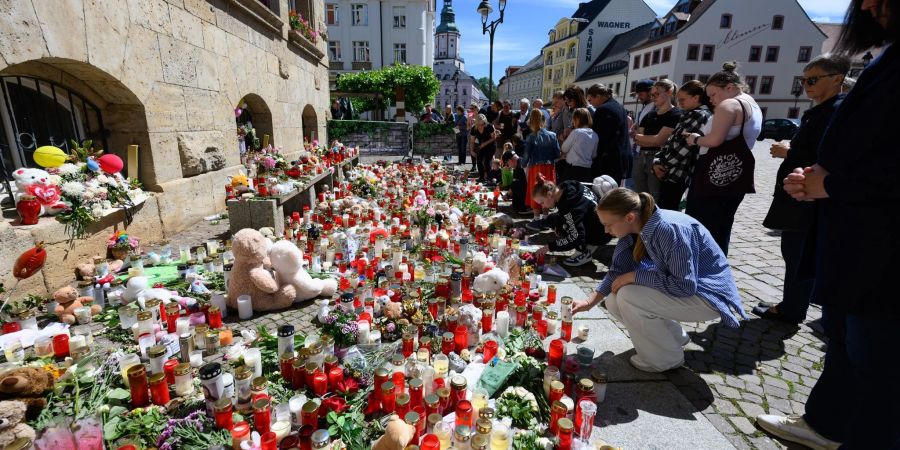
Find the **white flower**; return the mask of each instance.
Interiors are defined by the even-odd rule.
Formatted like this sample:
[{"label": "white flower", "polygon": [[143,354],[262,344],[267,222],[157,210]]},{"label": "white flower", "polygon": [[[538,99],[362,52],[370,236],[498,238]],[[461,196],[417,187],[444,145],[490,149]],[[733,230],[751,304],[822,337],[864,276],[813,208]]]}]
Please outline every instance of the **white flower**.
[{"label": "white flower", "polygon": [[91,210],[91,214],[95,217],[101,217],[103,212],[103,208],[102,207],[99,203],[95,203],[92,207]]},{"label": "white flower", "polygon": [[77,164],[66,163],[59,167],[59,174],[62,176],[68,176],[73,175],[79,172],[81,168]]},{"label": "white flower", "polygon": [[83,194],[85,190],[85,186],[78,182],[71,181],[65,183],[60,186],[60,188],[65,195],[69,197],[79,197]]},{"label": "white flower", "polygon": [[97,181],[102,184],[112,184],[116,181],[112,178],[104,174],[100,174],[102,175],[97,176]]}]

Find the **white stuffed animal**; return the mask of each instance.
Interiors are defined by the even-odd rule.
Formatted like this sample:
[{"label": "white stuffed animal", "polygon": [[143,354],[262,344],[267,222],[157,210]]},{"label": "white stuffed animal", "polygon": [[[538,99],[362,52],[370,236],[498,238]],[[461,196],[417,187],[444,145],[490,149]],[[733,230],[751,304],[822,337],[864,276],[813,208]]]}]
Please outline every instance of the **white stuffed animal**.
[{"label": "white stuffed animal", "polygon": [[482,274],[495,267],[493,260],[487,256],[484,252],[479,251],[473,254],[473,275],[478,275]]},{"label": "white stuffed animal", "polygon": [[137,276],[129,278],[125,289],[121,295],[122,304],[127,304],[136,301],[143,307],[146,300],[151,299],[160,299],[165,305],[171,300],[172,295],[170,290],[159,288],[151,288],[148,277],[143,276]]},{"label": "white stuffed animal", "polygon": [[479,292],[484,293],[495,293],[500,291],[509,281],[509,274],[498,268],[494,268],[477,276],[474,281],[474,289]]},{"label": "white stuffed animal", "polygon": [[49,173],[41,169],[29,168],[21,168],[13,171],[13,176],[17,189],[18,193],[16,197],[17,202],[22,195],[33,195],[41,204],[41,215],[54,215],[66,209],[67,205],[61,201],[61,190],[54,182]]},{"label": "white stuffed animal", "polygon": [[269,249],[269,257],[271,266],[276,272],[276,279],[279,286],[290,284],[294,286],[297,300],[307,300],[320,296],[331,297],[337,289],[337,281],[333,279],[315,279],[310,276],[303,267],[303,252],[292,242],[282,240],[276,243]]}]

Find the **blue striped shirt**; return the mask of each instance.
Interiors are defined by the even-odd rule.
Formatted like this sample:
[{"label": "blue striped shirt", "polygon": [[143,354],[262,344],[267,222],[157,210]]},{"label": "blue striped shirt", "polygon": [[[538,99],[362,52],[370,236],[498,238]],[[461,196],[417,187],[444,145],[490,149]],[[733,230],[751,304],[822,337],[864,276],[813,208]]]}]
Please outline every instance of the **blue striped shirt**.
[{"label": "blue striped shirt", "polygon": [[746,319],[738,292],[727,259],[708,231],[698,222],[686,214],[657,208],[643,228],[640,234],[646,249],[646,256],[639,264],[634,261],[632,254],[635,238],[631,234],[619,240],[614,252],[612,263],[607,275],[596,288],[596,292],[608,297],[613,282],[619,275],[634,271],[636,284],[656,289],[674,297],[684,298],[697,295],[709,302],[712,307],[718,311],[725,325],[734,328],[739,327],[737,314]]}]

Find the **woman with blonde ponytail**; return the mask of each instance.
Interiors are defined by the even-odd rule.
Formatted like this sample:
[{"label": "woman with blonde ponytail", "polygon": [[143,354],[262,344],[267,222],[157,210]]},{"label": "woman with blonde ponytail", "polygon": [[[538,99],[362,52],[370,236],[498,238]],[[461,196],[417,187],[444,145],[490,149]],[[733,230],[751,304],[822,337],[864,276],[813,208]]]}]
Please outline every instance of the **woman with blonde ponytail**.
[{"label": "woman with blonde ponytail", "polygon": [[573,306],[573,312],[587,311],[602,301],[611,315],[625,324],[636,350],[630,361],[637,369],[649,372],[660,372],[679,367],[684,363],[683,346],[689,342],[689,338],[678,322],[699,322],[720,318],[727,327],[738,328],[739,317],[746,318],[733,277],[725,256],[709,232],[698,221],[683,213],[658,208],[652,196],[647,193],[637,193],[624,188],[617,188],[608,193],[599,203],[596,212],[606,232],[618,238],[610,269],[591,299],[577,300]]}]

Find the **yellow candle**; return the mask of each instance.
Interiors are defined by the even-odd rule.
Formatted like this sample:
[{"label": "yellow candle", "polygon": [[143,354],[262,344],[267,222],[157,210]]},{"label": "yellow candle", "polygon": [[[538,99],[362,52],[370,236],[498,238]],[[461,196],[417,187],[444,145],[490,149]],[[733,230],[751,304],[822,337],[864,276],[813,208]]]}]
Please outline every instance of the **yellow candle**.
[{"label": "yellow candle", "polygon": [[491,438],[491,450],[507,450],[509,447],[509,428],[501,422],[495,422],[492,429]]},{"label": "yellow candle", "polygon": [[439,422],[434,429],[434,434],[438,437],[440,444],[440,449],[443,450],[450,448],[451,444],[451,426],[444,422]]}]

